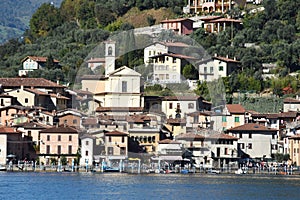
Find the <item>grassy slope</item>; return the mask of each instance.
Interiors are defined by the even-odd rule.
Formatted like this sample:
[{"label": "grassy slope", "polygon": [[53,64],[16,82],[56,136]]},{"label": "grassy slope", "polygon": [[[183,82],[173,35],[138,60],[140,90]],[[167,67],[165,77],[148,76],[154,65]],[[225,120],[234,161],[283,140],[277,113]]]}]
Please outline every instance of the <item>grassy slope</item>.
[{"label": "grassy slope", "polygon": [[119,18],[122,21],[131,23],[135,28],[144,27],[149,26],[147,20],[147,16],[152,15],[156,20],[156,24],[157,24],[161,23],[159,22],[167,18],[174,18],[175,16],[171,9],[162,8],[160,9],[155,10],[155,9],[141,11],[137,8],[132,8],[132,9],[128,11],[125,15]]}]

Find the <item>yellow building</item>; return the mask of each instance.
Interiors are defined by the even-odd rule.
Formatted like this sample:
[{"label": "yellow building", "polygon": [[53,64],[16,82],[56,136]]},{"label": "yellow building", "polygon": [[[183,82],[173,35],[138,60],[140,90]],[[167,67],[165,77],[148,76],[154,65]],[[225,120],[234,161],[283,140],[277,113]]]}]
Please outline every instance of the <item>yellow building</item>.
[{"label": "yellow building", "polygon": [[300,155],[299,151],[300,147],[300,134],[296,134],[298,135],[291,136],[289,139],[289,148],[290,160],[291,158],[293,165],[295,162],[296,166],[299,166],[300,164]]}]

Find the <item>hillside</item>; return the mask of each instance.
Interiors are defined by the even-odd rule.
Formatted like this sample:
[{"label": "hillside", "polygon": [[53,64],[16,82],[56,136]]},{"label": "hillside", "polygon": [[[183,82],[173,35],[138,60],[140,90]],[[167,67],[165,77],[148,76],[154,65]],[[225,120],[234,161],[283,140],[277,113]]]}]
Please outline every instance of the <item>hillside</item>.
[{"label": "hillside", "polygon": [[29,21],[32,15],[38,8],[43,3],[48,3],[53,2],[54,5],[58,7],[62,1],[63,0],[7,0],[1,0],[0,13],[0,44],[8,40],[8,39],[21,37],[25,30],[29,28]]}]

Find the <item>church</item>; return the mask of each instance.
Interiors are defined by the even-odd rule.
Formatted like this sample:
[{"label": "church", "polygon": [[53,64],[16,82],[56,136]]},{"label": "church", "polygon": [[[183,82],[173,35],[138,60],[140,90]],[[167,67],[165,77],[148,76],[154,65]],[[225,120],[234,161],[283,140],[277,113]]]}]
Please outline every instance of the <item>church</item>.
[{"label": "church", "polygon": [[143,84],[142,83],[141,74],[125,66],[115,69],[115,59],[116,43],[110,40],[105,42],[105,66],[104,64],[105,71],[104,75],[85,75],[81,77],[82,89],[83,90],[93,93],[95,101],[100,102],[100,106],[95,109],[100,114],[118,115],[131,114],[135,114],[142,113],[144,104],[141,88]]}]

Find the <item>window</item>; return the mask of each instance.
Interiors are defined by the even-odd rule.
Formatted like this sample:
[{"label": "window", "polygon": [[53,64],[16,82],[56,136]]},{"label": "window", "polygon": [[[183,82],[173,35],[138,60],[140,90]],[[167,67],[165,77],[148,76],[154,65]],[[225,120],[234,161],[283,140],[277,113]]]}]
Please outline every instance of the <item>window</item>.
[{"label": "window", "polygon": [[169,74],[166,74],[166,79],[169,79]]},{"label": "window", "polygon": [[245,147],[244,143],[240,143],[238,144],[240,148],[240,149],[244,149]]},{"label": "window", "polygon": [[242,138],[243,137],[242,133],[239,133],[239,138]]},{"label": "window", "polygon": [[169,109],[173,109],[173,103],[169,103]]},{"label": "window", "polygon": [[46,148],[46,154],[50,154],[50,145],[47,145]]},{"label": "window", "polygon": [[176,58],[173,57],[173,63],[176,63]]},{"label": "window", "polygon": [[61,154],[61,145],[58,145],[57,148],[57,154]]},{"label": "window", "polygon": [[69,141],[72,141],[72,135],[69,135]]},{"label": "window", "polygon": [[227,122],[226,116],[222,116],[222,122]]},{"label": "window", "polygon": [[85,156],[88,156],[88,151],[86,151],[85,154]]},{"label": "window", "polygon": [[228,155],[228,148],[225,148],[224,150],[224,154],[227,155]]},{"label": "window", "polygon": [[213,67],[210,67],[210,73],[213,73]]},{"label": "window", "polygon": [[77,119],[74,119],[73,122],[73,124],[77,124]]},{"label": "window", "polygon": [[28,103],[28,98],[25,98],[25,103]]},{"label": "window", "polygon": [[112,47],[110,45],[108,48],[108,55],[111,56],[112,54]]},{"label": "window", "polygon": [[69,145],[68,148],[68,154],[72,154],[72,145]]},{"label": "window", "polygon": [[113,147],[108,147],[108,155],[113,155],[114,151],[113,152]]},{"label": "window", "polygon": [[127,81],[122,81],[122,92],[127,92]]},{"label": "window", "polygon": [[204,67],[204,73],[207,73],[207,67]]},{"label": "window", "polygon": [[223,66],[219,66],[219,71],[223,71]]},{"label": "window", "polygon": [[177,103],[177,109],[180,109],[180,103]]},{"label": "window", "polygon": [[1,99],[1,106],[4,106],[4,101],[5,100]]},{"label": "window", "polygon": [[272,134],[272,139],[275,139],[275,134]]},{"label": "window", "polygon": [[248,149],[252,149],[252,143],[248,143]]},{"label": "window", "polygon": [[58,141],[61,141],[61,135],[58,135]]},{"label": "window", "polygon": [[31,131],[28,131],[28,136],[31,137]]},{"label": "window", "polygon": [[50,135],[47,135],[47,141],[50,141]]},{"label": "window", "polygon": [[249,138],[252,138],[252,134],[250,132],[249,134]]},{"label": "window", "polygon": [[87,141],[85,143],[87,147],[89,145],[89,141]]},{"label": "window", "polygon": [[239,117],[236,117],[234,118],[235,122],[240,122]]},{"label": "window", "polygon": [[126,147],[121,147],[120,150],[120,155],[126,155]]},{"label": "window", "polygon": [[122,143],[126,142],[125,141],[125,137],[123,135],[122,137]]},{"label": "window", "polygon": [[149,51],[149,56],[151,56],[151,51]]},{"label": "window", "polygon": [[110,135],[109,138],[109,142],[112,142],[112,139]]},{"label": "window", "polygon": [[189,103],[188,105],[188,109],[193,109],[194,107],[194,103]]}]

